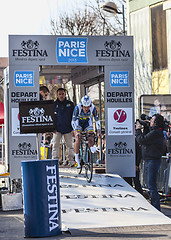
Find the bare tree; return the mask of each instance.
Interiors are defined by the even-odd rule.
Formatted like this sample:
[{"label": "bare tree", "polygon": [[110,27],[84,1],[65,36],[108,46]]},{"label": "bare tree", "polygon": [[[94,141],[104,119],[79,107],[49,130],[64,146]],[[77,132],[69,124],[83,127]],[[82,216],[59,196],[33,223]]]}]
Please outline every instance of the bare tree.
[{"label": "bare tree", "polygon": [[[73,11],[72,14],[64,13],[59,16],[59,20],[55,19],[51,19],[51,34],[54,35],[120,35],[123,33],[122,24],[122,15],[120,15],[116,14],[115,16],[111,17],[110,18],[105,15],[101,7],[104,2],[104,0],[95,0],[94,2],[89,5],[85,5],[85,9],[81,11],[82,10]],[[126,0],[120,0],[121,4],[125,4]]]},{"label": "bare tree", "polygon": [[98,18],[96,14],[96,13],[91,12],[87,12],[86,8],[83,13],[79,10],[78,12],[75,12],[71,15],[65,13],[59,17],[59,21],[58,21],[54,19],[51,20],[52,32],[50,32],[54,35],[58,35],[56,34],[63,35],[97,35],[99,32],[99,25],[97,20]]}]

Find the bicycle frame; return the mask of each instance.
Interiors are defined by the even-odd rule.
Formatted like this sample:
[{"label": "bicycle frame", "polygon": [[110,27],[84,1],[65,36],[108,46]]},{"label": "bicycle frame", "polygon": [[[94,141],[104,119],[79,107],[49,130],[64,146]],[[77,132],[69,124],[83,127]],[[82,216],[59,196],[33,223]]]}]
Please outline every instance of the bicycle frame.
[{"label": "bicycle frame", "polygon": [[80,157],[81,167],[78,171],[78,173],[79,175],[82,171],[83,164],[85,167],[85,174],[87,181],[88,182],[90,183],[92,179],[93,171],[93,167],[92,154],[90,149],[88,145],[88,138],[86,134],[87,133],[82,133],[80,145]]}]

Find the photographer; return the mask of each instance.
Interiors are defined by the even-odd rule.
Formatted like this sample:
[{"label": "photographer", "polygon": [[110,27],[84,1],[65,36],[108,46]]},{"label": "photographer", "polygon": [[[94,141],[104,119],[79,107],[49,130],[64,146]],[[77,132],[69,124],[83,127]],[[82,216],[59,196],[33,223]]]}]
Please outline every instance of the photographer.
[{"label": "photographer", "polygon": [[[136,139],[138,143],[142,145],[142,159],[146,161],[146,167],[147,177],[148,187],[150,191],[151,204],[160,211],[160,199],[157,188],[157,179],[158,173],[161,163],[161,157],[163,153],[164,145],[164,136],[163,132],[164,126],[164,117],[159,114],[154,114],[150,120],[150,124],[149,128],[148,125],[144,124],[144,132],[142,132],[142,126],[141,121],[137,121],[136,124]],[[147,130],[148,127],[148,132]]]}]

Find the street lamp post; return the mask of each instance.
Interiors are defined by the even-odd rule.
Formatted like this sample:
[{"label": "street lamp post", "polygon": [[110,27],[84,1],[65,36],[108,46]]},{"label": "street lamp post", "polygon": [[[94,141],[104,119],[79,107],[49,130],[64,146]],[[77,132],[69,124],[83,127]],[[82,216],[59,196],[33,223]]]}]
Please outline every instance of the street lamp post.
[{"label": "street lamp post", "polygon": [[125,15],[124,10],[124,6],[122,3],[122,12],[118,11],[118,9],[115,3],[113,2],[107,2],[103,4],[102,7],[103,10],[113,15],[113,16],[117,14],[122,14],[123,20],[123,35],[125,35]]}]

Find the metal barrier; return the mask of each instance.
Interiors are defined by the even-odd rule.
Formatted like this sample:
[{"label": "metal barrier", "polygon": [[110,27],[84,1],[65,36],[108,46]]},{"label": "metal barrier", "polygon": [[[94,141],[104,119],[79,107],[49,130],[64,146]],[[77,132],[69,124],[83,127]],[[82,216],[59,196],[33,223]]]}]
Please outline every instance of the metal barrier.
[{"label": "metal barrier", "polygon": [[[167,156],[162,156],[160,169],[159,170],[158,179],[157,181],[158,191],[164,194],[164,195],[168,195],[169,192],[168,179],[169,181],[170,169],[171,166],[169,160]],[[146,161],[142,160],[140,166],[140,181],[141,185],[144,189],[148,189],[147,179],[146,168]]]}]

